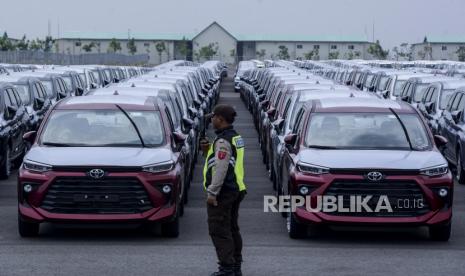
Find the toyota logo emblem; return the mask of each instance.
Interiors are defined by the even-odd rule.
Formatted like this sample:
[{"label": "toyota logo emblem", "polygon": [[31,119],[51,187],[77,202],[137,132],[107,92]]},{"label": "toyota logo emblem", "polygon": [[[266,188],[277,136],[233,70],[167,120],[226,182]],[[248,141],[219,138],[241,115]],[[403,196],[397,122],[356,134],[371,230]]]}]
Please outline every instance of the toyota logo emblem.
[{"label": "toyota logo emblem", "polygon": [[378,172],[369,172],[367,175],[368,180],[373,181],[381,181],[384,177],[384,175],[382,173]]},{"label": "toyota logo emblem", "polygon": [[91,178],[98,179],[103,178],[105,174],[105,172],[101,169],[93,169],[91,170],[90,170],[88,174]]}]

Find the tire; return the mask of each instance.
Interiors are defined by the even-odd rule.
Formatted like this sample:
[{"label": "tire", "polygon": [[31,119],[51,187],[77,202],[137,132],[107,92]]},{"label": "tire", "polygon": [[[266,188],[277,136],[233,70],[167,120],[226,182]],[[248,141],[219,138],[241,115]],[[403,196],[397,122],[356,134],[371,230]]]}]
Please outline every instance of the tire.
[{"label": "tire", "polygon": [[460,153],[460,149],[457,154],[457,159],[456,174],[456,178],[459,184],[465,184],[465,171],[463,170],[463,166]]},{"label": "tire", "polygon": [[11,173],[11,167],[10,152],[10,148],[7,146],[4,153],[4,161],[0,168],[0,179],[8,179]]},{"label": "tire", "polygon": [[307,229],[306,225],[300,223],[295,219],[293,214],[289,212],[287,220],[287,225],[289,237],[292,239],[302,239],[306,237],[307,235]]},{"label": "tire", "polygon": [[35,237],[39,235],[40,225],[39,223],[33,223],[24,221],[20,216],[19,214],[18,217],[18,231],[21,237]]},{"label": "tire", "polygon": [[164,222],[161,226],[161,235],[165,237],[172,238],[177,238],[179,235],[179,216],[175,216],[177,217],[172,221],[165,223]]},{"label": "tire", "polygon": [[449,240],[451,233],[451,222],[449,221],[448,223],[440,225],[434,225],[429,227],[429,231],[430,239],[436,241],[444,241],[444,242]]}]

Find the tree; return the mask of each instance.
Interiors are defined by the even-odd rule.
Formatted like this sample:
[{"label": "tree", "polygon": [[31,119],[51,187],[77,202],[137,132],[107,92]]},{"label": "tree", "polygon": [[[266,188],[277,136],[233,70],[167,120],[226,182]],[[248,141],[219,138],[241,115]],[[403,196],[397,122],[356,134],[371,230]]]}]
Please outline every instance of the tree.
[{"label": "tree", "polygon": [[464,62],[465,60],[465,46],[461,46],[456,52],[458,56],[458,60],[462,62]]},{"label": "tree", "polygon": [[120,42],[118,42],[114,37],[109,44],[108,48],[110,53],[111,52],[116,53],[118,51],[122,50],[122,48]]},{"label": "tree", "polygon": [[96,47],[96,46],[95,42],[90,42],[89,44],[85,45],[82,46],[82,49],[86,52],[88,53],[91,52],[94,47]]},{"label": "tree", "polygon": [[265,49],[261,49],[261,50],[256,52],[256,56],[257,55],[259,59],[263,60],[266,55],[266,51]]},{"label": "tree", "polygon": [[313,56],[314,58],[315,52],[313,49],[312,51],[306,52],[308,53],[304,53],[304,58],[307,60],[312,60]]},{"label": "tree", "polygon": [[389,54],[389,50],[384,51],[380,44],[379,40],[377,40],[376,43],[370,45],[368,49],[367,48],[367,52],[376,58],[379,59],[383,60],[386,59]]},{"label": "tree", "polygon": [[314,51],[313,60],[319,60],[320,58],[319,53],[319,49],[315,49],[314,48],[313,53]]},{"label": "tree", "polygon": [[179,42],[178,46],[178,50],[181,55],[182,55],[184,60],[188,59],[187,58],[188,55],[189,57],[191,53],[191,49],[189,48],[189,44],[186,38],[184,36],[180,42]]},{"label": "tree", "polygon": [[135,43],[135,39],[133,38],[131,38],[127,43],[127,45],[126,45],[130,54],[134,55],[137,51],[137,47]]},{"label": "tree", "polygon": [[286,60],[290,59],[290,54],[289,56],[288,48],[286,46],[282,45],[281,45],[277,48],[279,48],[278,57],[280,59]]},{"label": "tree", "polygon": [[210,43],[210,44],[199,49],[199,58],[204,58],[208,60],[209,60],[218,53],[218,45],[215,46],[215,43]]},{"label": "tree", "polygon": [[160,63],[162,63],[162,53],[166,50],[166,46],[164,42],[162,41],[161,41],[157,43],[156,42],[155,46],[157,53],[158,51]]},{"label": "tree", "polygon": [[354,51],[350,50],[349,52],[344,55],[347,60],[351,60],[354,59],[355,55]]},{"label": "tree", "polygon": [[328,56],[328,59],[338,59],[340,54],[338,51],[334,51],[336,52],[330,52]]},{"label": "tree", "polygon": [[55,43],[55,40],[50,36],[46,36],[45,40],[43,42],[43,48],[44,52],[50,52],[54,43]]},{"label": "tree", "polygon": [[29,40],[26,40],[26,35],[23,35],[22,39],[16,44],[16,48],[23,51],[28,49],[29,45]]},{"label": "tree", "polygon": [[10,51],[15,49],[15,46],[11,41],[8,36],[7,32],[4,32],[3,36],[0,39],[0,50],[3,51]]},{"label": "tree", "polygon": [[32,40],[29,44],[29,50],[36,51],[41,50],[42,48],[42,42],[38,38],[34,40]]}]

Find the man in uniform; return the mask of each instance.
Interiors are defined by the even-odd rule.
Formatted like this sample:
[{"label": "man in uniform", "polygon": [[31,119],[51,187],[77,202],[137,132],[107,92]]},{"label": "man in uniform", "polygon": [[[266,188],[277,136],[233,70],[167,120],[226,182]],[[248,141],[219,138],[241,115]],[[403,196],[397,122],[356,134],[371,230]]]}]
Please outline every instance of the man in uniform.
[{"label": "man in uniform", "polygon": [[236,112],[232,106],[223,104],[219,104],[214,108],[212,113],[207,115],[207,118],[211,118],[212,124],[217,136],[211,146],[207,139],[202,139],[201,143],[202,149],[206,155],[206,160],[203,172],[204,178],[204,186],[207,192],[207,208],[209,233],[214,244],[219,262],[219,270],[211,275],[213,276],[234,275],[242,275],[241,269],[242,257],[242,239],[239,231],[238,220],[240,202],[244,199],[246,188],[243,180],[244,176],[244,168],[243,164],[244,152],[244,144],[242,138],[234,129],[232,125],[236,116]]}]

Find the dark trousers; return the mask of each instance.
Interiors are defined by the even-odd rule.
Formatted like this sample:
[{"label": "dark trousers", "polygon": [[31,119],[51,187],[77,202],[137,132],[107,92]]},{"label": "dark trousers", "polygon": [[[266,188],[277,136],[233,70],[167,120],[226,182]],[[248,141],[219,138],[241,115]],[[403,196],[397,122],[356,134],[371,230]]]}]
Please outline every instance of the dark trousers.
[{"label": "dark trousers", "polygon": [[239,206],[245,195],[245,192],[229,191],[222,191],[217,198],[218,206],[215,206],[207,204],[208,221],[209,233],[214,244],[219,262],[220,265],[225,266],[230,266],[242,262],[242,240],[238,223],[239,211]]}]

